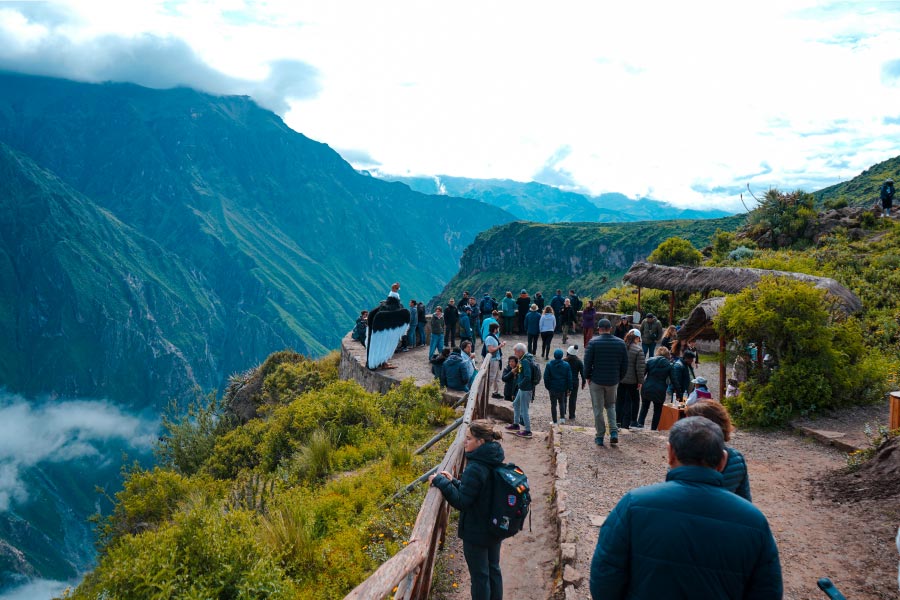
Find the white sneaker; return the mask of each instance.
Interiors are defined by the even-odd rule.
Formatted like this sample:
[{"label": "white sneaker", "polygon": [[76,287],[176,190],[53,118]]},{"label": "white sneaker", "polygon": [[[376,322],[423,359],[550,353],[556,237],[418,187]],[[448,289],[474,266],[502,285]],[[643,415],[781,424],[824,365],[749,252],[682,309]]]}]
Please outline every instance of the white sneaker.
[{"label": "white sneaker", "polygon": [[566,419],[564,418],[560,418],[559,422],[561,423],[559,424],[564,424],[566,423]]}]

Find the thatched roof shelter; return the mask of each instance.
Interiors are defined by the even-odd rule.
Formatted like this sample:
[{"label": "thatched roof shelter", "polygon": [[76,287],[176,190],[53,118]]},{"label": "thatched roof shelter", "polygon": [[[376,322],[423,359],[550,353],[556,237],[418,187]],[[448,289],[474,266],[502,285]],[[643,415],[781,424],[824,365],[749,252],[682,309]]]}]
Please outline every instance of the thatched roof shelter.
[{"label": "thatched roof shelter", "polygon": [[691,312],[685,323],[678,332],[677,339],[690,341],[697,338],[706,339],[717,339],[718,335],[712,327],[712,323],[718,313],[724,305],[726,299],[723,295],[702,300]]},{"label": "thatched roof shelter", "polygon": [[836,300],[844,312],[853,313],[862,309],[862,303],[856,295],[833,279],[814,276],[802,273],[739,267],[691,267],[658,265],[646,262],[638,262],[633,265],[623,278],[624,282],[641,287],[662,290],[708,293],[715,290],[730,294],[737,293],[748,287],[756,285],[761,278],[768,275],[795,279],[808,282],[825,291]]}]

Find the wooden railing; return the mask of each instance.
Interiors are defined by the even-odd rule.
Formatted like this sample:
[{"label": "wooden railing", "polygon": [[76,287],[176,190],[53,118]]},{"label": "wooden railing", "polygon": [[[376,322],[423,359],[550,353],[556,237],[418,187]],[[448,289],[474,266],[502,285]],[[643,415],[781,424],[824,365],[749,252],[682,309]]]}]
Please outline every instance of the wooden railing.
[{"label": "wooden railing", "polygon": [[[407,546],[383,564],[367,579],[361,583],[346,596],[344,600],[379,600],[389,597],[399,600],[414,600],[425,599],[429,594],[437,551],[443,542],[449,518],[449,506],[438,489],[430,486],[420,509]],[[489,398],[489,386],[487,371],[490,356],[486,357],[471,386],[463,417],[463,422],[438,469],[448,471],[459,477],[464,461],[464,438],[470,422],[474,419],[484,418],[487,414]]]}]

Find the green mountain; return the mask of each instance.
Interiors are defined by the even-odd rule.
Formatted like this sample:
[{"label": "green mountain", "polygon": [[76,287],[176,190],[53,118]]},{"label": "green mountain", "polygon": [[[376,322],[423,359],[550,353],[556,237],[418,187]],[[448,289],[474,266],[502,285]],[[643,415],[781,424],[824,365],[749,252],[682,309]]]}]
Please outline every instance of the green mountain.
[{"label": "green mountain", "polygon": [[575,288],[583,298],[596,297],[616,284],[635,261],[644,259],[665,239],[675,236],[687,239],[700,248],[707,245],[717,230],[734,231],[745,223],[745,215],[695,221],[650,221],[614,224],[571,223],[543,224],[516,222],[495,227],[479,235],[463,254],[459,272],[433,301],[441,303],[465,290],[477,296],[487,292],[498,298],[507,291],[517,292],[524,287],[531,295],[540,290],[548,301],[556,289]]},{"label": "green mountain", "polygon": [[880,188],[885,179],[891,178],[900,183],[900,156],[875,164],[852,179],[823,189],[813,193],[819,205],[827,201],[834,201],[845,200],[851,206],[868,206],[880,205]]},{"label": "green mountain", "polygon": [[698,219],[726,217],[732,213],[716,209],[704,210],[679,208],[664,202],[647,198],[633,200],[622,194],[608,193],[593,197],[535,182],[524,183],[506,179],[475,179],[442,175],[431,177],[403,177],[375,172],[376,176],[391,181],[399,181],[422,193],[446,195],[474,199],[502,208],[521,220],[543,223],[574,222],[630,222],[644,220]]},{"label": "green mountain", "polygon": [[500,209],[475,203],[461,212],[456,200],[413,192],[406,186],[359,175],[335,151],[288,128],[280,118],[245,97],[214,97],[188,89],[153,90],[129,84],[92,84],[0,73],[0,136],[4,173],[0,188],[5,209],[0,230],[4,250],[0,315],[0,384],[15,392],[109,397],[120,402],[156,406],[194,386],[219,387],[228,375],[258,363],[273,351],[287,347],[317,356],[334,347],[360,311],[383,298],[392,280],[401,281],[403,298],[431,296],[457,271],[459,255],[480,231],[513,218]]}]

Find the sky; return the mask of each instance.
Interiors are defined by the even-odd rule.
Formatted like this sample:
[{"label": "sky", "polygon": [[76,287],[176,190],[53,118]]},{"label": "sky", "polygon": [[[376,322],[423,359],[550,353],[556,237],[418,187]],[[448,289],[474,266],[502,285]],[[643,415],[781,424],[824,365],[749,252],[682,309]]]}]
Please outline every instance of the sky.
[{"label": "sky", "polygon": [[900,155],[900,1],[816,2],[791,0],[740,2],[646,2],[422,1],[109,1],[80,0],[71,2],[0,2],[0,69],[89,81],[128,81],[157,88],[185,85],[216,94],[246,94],[283,117],[288,126],[337,150],[356,167],[400,175],[445,175],[537,181],[587,193],[620,192],[632,197],[652,197],[684,207],[742,209],[740,195],[772,188],[812,191],[853,177],[873,164]]}]

